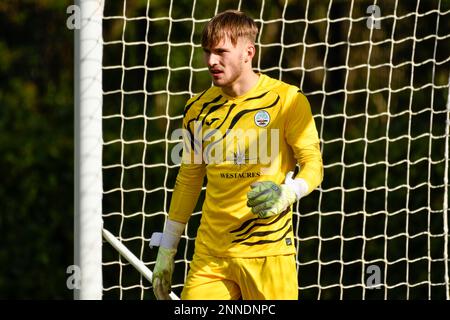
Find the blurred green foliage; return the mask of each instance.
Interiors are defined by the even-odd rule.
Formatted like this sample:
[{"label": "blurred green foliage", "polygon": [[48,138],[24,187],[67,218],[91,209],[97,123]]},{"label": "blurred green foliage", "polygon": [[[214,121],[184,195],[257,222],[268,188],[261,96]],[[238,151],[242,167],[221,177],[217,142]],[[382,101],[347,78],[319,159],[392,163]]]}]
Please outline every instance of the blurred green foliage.
[{"label": "blurred green foliage", "polygon": [[0,170],[2,174],[0,186],[0,231],[2,242],[0,253],[0,299],[70,299],[73,293],[66,288],[66,268],[73,263],[73,105],[73,33],[65,26],[67,1],[1,1],[0,6],[0,131]]}]

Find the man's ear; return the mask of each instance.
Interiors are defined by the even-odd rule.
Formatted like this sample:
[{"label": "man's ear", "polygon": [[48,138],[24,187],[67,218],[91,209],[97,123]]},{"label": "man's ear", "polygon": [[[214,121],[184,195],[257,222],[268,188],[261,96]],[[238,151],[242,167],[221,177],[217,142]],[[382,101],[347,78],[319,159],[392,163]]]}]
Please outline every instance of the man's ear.
[{"label": "man's ear", "polygon": [[255,45],[251,42],[250,41],[247,45],[245,52],[245,56],[244,60],[247,64],[247,62],[252,60],[256,53],[256,49]]}]

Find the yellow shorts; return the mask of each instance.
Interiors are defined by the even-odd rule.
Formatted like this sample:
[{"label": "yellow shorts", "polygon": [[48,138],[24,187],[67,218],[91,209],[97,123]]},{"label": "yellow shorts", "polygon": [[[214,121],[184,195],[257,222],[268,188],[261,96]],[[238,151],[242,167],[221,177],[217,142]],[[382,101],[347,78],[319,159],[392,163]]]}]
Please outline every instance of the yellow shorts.
[{"label": "yellow shorts", "polygon": [[181,294],[181,299],[186,300],[235,300],[241,298],[244,300],[298,300],[298,281],[296,267],[295,255],[283,255],[253,258],[223,258],[197,254],[194,254],[184,288]]}]

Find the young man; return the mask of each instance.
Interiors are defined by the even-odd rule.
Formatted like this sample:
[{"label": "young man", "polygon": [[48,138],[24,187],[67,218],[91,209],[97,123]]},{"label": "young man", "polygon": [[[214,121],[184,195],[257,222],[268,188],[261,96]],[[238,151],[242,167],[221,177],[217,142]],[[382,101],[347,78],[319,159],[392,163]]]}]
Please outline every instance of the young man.
[{"label": "young man", "polygon": [[[169,299],[175,254],[180,237],[195,206],[206,174],[207,178],[206,196],[203,204],[201,223],[197,233],[194,255],[181,297],[183,299],[298,299],[298,288],[291,206],[318,186],[324,176],[318,136],[308,101],[298,88],[253,71],[252,60],[255,55],[255,41],[258,30],[254,21],[243,13],[229,10],[219,14],[210,20],[203,31],[202,40],[205,61],[212,77],[213,86],[188,101],[184,111],[183,127],[190,134],[178,175],[153,274],[153,287],[157,299]],[[295,179],[291,174],[298,163],[300,170]],[[262,152],[263,148],[271,153],[269,162]]]}]

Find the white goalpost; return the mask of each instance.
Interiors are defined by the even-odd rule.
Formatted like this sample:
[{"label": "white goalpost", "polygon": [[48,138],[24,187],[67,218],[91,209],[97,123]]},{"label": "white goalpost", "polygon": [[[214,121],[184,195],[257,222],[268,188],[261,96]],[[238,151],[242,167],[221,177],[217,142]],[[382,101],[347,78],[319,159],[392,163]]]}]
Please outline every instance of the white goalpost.
[{"label": "white goalpost", "polygon": [[75,197],[74,242],[75,265],[79,267],[80,272],[79,287],[74,289],[74,299],[101,299],[102,295],[102,214],[102,105],[103,98],[102,91],[102,35],[103,1],[87,1],[78,1],[81,15],[81,28],[75,31],[75,145]]},{"label": "white goalpost", "polygon": [[[182,141],[172,133],[181,126],[184,105],[188,99],[211,85],[210,77],[202,60],[201,31],[208,20],[218,12],[228,9],[242,10],[254,18],[260,29],[254,66],[256,70],[299,87],[309,100],[320,137],[324,166],[324,179],[320,187],[294,206],[293,222],[301,299],[450,299],[448,196],[450,101],[450,3],[446,1],[368,1],[338,0],[322,1],[284,0],[280,1],[200,0],[163,1],[159,0],[79,0],[83,23],[75,38],[76,55],[77,173],[76,187],[75,260],[82,273],[81,287],[74,296],[81,299],[154,299],[151,284],[151,272],[155,264],[157,250],[148,248],[152,233],[161,231],[166,220],[179,163],[171,154]],[[197,228],[200,222],[205,185],[197,205],[182,237],[175,260],[172,298],[179,297],[192,259]]]}]

